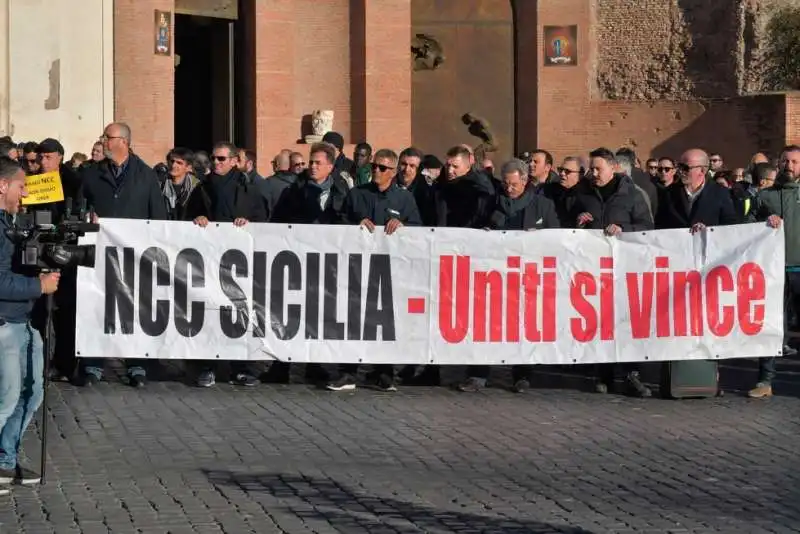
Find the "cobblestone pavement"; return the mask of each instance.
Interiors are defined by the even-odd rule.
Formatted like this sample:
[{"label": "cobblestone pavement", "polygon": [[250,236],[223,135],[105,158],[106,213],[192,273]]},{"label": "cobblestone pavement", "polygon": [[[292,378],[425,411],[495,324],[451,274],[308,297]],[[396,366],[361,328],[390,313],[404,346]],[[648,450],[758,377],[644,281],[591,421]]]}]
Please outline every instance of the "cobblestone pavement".
[{"label": "cobblestone pavement", "polygon": [[[731,392],[723,398],[689,401],[641,400],[591,394],[574,389],[537,389],[520,396],[495,388],[467,396],[444,388],[404,388],[392,395],[362,389],[346,394],[328,393],[300,385],[264,386],[246,390],[225,385],[202,391],[173,381],[151,382],[145,390],[134,390],[114,380],[89,390],[57,383],[50,391],[50,471],[44,487],[15,489],[11,497],[0,497],[0,530],[11,533],[320,533],[502,532],[507,533],[758,533],[800,532],[800,470],[797,451],[800,434],[800,389],[791,368],[781,389],[790,395],[755,402]],[[724,371],[727,383],[752,382],[753,368],[735,363]],[[38,457],[38,443],[32,430],[25,443],[34,463]]]}]

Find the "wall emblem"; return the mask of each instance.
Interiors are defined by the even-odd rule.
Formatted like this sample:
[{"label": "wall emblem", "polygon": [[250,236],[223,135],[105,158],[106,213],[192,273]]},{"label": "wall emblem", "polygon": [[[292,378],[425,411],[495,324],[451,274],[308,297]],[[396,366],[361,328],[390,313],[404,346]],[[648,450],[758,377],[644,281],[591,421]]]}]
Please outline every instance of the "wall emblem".
[{"label": "wall emblem", "polygon": [[575,66],[578,64],[577,57],[578,52],[577,41],[577,26],[544,26],[544,66]]}]

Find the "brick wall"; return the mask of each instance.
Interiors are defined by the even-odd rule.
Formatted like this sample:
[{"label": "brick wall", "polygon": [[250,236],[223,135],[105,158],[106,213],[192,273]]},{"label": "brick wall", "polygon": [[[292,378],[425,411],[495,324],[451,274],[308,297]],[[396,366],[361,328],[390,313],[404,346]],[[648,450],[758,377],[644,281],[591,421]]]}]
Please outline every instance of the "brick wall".
[{"label": "brick wall", "polygon": [[154,10],[173,11],[173,0],[114,0],[114,115],[116,121],[126,122],[132,129],[133,150],[148,163],[152,165],[162,160],[173,144],[174,100],[174,59],[170,56],[154,55]]},{"label": "brick wall", "polygon": [[795,144],[800,145],[800,92],[796,92],[787,93],[786,98],[786,109],[785,124],[786,134],[785,136],[786,144]]},{"label": "brick wall", "polygon": [[[424,33],[436,39],[442,44],[445,61],[438,69],[412,72],[412,142],[422,150],[443,155],[447,149],[458,143],[479,144],[480,140],[469,133],[461,118],[464,113],[472,113],[488,121],[498,145],[498,152],[491,157],[506,159],[514,153],[515,99],[514,76],[514,31],[511,1],[507,0],[460,0],[456,2],[433,2],[429,0],[411,0],[411,34]],[[531,85],[526,88],[532,92],[536,85]]]}]

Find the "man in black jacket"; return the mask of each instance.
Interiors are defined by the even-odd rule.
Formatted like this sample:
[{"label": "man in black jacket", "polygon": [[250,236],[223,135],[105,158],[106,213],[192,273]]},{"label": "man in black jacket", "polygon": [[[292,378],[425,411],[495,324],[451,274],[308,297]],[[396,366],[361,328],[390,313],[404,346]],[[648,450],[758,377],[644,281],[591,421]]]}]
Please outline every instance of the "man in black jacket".
[{"label": "man in black jacket", "polygon": [[423,225],[428,226],[432,226],[434,221],[434,212],[432,203],[431,188],[421,173],[421,164],[424,154],[418,149],[414,147],[410,147],[403,150],[399,156],[398,171],[396,177],[397,184],[400,188],[405,189],[412,193],[421,216]]},{"label": "man in black jacket", "polygon": [[635,166],[636,159],[636,154],[632,149],[623,147],[618,150],[615,155],[615,161],[617,165],[618,172],[625,174],[631,178],[634,184],[640,188],[646,193],[652,217],[658,212],[658,205],[659,201],[657,188],[648,174]]},{"label": "man in black jacket", "polygon": [[568,157],[563,160],[562,166],[558,168],[558,173],[560,178],[558,182],[550,182],[544,185],[541,190],[546,197],[553,201],[561,228],[575,228],[578,214],[575,211],[577,197],[576,193],[578,184],[583,178],[585,172],[581,165],[580,160],[576,157]]},{"label": "man in black jacket", "polygon": [[[104,217],[115,218],[165,220],[167,216],[166,209],[155,172],[131,151],[131,130],[125,123],[112,123],[106,127],[101,138],[106,156],[105,160],[94,166],[85,168],[82,175],[82,195],[101,221]],[[104,363],[102,359],[85,359],[84,364],[84,385],[90,386],[102,379]],[[143,387],[146,383],[146,374],[143,367],[138,365],[129,367],[127,373],[133,387]]]},{"label": "man in black jacket", "polygon": [[[378,226],[383,226],[386,234],[390,235],[406,225],[417,226],[421,225],[421,218],[412,194],[408,191],[399,187],[394,181],[398,160],[397,154],[387,148],[376,151],[372,164],[372,182],[355,188],[348,194],[342,213],[343,223],[353,225],[357,224],[371,232]],[[356,387],[356,376],[359,364],[341,364],[339,368],[340,377],[327,385],[327,389],[333,391],[353,391]],[[394,368],[390,363],[386,365],[376,365],[368,380],[383,391],[396,391]]]},{"label": "man in black jacket", "polygon": [[[246,175],[237,169],[238,159],[238,149],[231,143],[222,142],[215,145],[211,156],[213,172],[197,186],[187,205],[187,217],[192,219],[198,226],[205,227],[211,222],[219,222],[232,223],[236,226],[243,226],[250,222],[266,222],[266,215],[262,201],[256,185],[250,182]],[[251,372],[246,362],[230,362],[232,383],[245,386],[255,386],[259,383],[255,373]],[[217,361],[200,371],[197,381],[198,387],[210,387],[215,384]]]},{"label": "man in black jacket", "polygon": [[[501,167],[502,185],[502,195],[498,196],[494,209],[489,218],[489,229],[527,231],[550,228],[559,228],[559,221],[554,204],[534,186],[529,185],[528,165],[520,159],[512,159]],[[464,392],[477,392],[485,386],[490,372],[490,365],[475,365],[468,368],[469,377],[458,386],[458,390]],[[520,393],[526,391],[530,386],[531,365],[516,365],[512,368],[513,382],[513,391]]]},{"label": "man in black jacket", "polygon": [[681,228],[690,228],[695,232],[703,229],[707,226],[738,224],[743,221],[743,214],[737,213],[729,190],[708,179],[707,174],[710,165],[708,154],[701,149],[693,149],[684,153],[677,167],[680,180],[667,187],[662,195],[662,202],[656,218],[656,227],[660,229]]},{"label": "man in black jacket", "polygon": [[[578,184],[576,209],[579,213],[577,224],[579,228],[603,230],[607,235],[616,236],[623,232],[653,230],[653,220],[644,192],[636,186],[627,175],[613,173],[616,162],[614,153],[604,147],[591,152],[591,179]],[[652,393],[642,382],[640,378],[639,366],[635,364],[624,364],[627,384],[631,394],[642,397],[649,397]],[[597,367],[599,378],[596,386],[597,392],[604,393],[613,387],[615,364],[602,364]]]},{"label": "man in black jacket", "polygon": [[263,199],[266,213],[267,222],[274,222],[275,216],[279,205],[283,200],[289,187],[297,181],[298,177],[291,169],[291,152],[282,151],[275,157],[274,162],[275,174],[264,179],[258,182],[258,188]]},{"label": "man in black jacket", "polygon": [[[342,222],[342,209],[350,188],[335,168],[336,150],[333,145],[324,142],[313,144],[310,149],[309,166],[285,191],[269,222],[291,224],[338,224]],[[272,363],[262,380],[271,383],[289,383],[291,364],[277,361]],[[329,382],[328,372],[319,364],[307,364],[305,372],[306,381],[321,385]]]}]

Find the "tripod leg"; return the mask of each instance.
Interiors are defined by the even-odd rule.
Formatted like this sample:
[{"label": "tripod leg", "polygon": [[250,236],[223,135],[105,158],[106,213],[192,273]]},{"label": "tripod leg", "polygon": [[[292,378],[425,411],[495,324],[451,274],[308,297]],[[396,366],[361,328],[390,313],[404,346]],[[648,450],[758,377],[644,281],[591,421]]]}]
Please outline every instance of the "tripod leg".
[{"label": "tripod leg", "polygon": [[47,414],[48,404],[48,392],[50,384],[50,370],[51,360],[53,356],[53,322],[52,318],[54,306],[54,297],[51,293],[46,296],[46,313],[43,344],[44,348],[43,353],[44,360],[43,371],[43,388],[42,411],[41,434],[41,456],[40,463],[41,483],[43,486],[46,482],[47,442],[48,416]]}]

